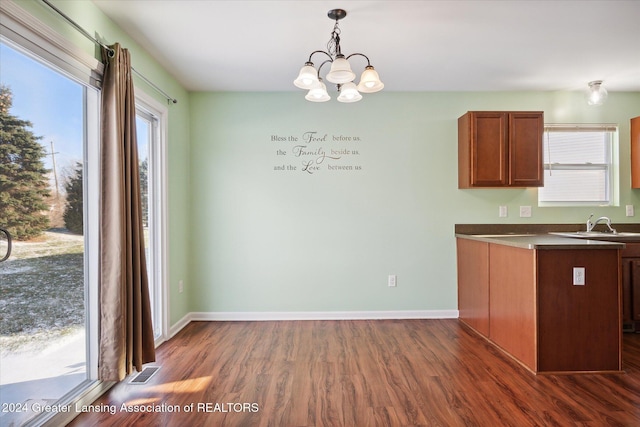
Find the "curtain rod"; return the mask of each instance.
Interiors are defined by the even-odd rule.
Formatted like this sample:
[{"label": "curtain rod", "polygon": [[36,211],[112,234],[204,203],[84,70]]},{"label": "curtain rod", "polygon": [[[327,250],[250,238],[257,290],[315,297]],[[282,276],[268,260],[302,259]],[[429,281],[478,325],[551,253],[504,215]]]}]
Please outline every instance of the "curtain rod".
[{"label": "curtain rod", "polygon": [[[87,31],[47,0],[41,0],[43,2],[62,17],[79,32],[87,38],[108,51],[111,57],[114,55],[115,51],[89,34]],[[131,68],[132,72],[161,94],[165,96],[166,100],[175,104],[179,101],[169,95],[139,72],[132,66]]]}]

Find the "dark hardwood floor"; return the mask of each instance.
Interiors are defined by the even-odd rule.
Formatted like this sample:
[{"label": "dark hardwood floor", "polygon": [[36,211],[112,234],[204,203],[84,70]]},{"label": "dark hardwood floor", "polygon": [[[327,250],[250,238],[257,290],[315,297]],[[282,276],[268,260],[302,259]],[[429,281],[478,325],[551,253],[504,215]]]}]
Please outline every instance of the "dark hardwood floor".
[{"label": "dark hardwood floor", "polygon": [[[351,426],[626,426],[640,426],[640,334],[624,334],[624,374],[534,375],[456,320],[430,320],[283,321],[279,322],[192,322],[172,339],[158,348],[157,357],[162,369],[145,385],[118,384],[93,405],[100,413],[82,413],[71,426]],[[121,409],[123,404],[131,410],[155,410],[159,412],[126,412]]]}]

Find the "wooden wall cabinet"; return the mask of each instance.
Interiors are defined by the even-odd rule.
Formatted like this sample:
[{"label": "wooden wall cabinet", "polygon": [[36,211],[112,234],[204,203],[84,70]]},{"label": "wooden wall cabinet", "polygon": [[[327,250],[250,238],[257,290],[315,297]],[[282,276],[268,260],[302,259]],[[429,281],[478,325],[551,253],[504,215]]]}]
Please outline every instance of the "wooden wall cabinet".
[{"label": "wooden wall cabinet", "polygon": [[543,187],[544,174],[543,163],[543,139],[544,125],[543,112],[470,111],[458,118],[458,172],[459,188],[516,187]]},{"label": "wooden wall cabinet", "polygon": [[631,187],[633,188],[640,189],[640,116],[631,119]]}]

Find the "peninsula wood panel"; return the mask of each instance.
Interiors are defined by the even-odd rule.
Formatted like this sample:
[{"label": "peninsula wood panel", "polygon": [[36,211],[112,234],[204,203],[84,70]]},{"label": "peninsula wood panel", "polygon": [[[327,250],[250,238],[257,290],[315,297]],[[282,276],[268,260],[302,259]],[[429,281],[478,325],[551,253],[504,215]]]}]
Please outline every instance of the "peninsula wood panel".
[{"label": "peninsula wood panel", "polygon": [[[561,251],[538,251],[538,367],[540,371],[617,371],[621,369],[621,329],[620,252],[616,250],[563,250]],[[585,267],[585,286],[573,285],[573,267]]]},{"label": "peninsula wood panel", "polygon": [[489,284],[490,293],[489,302],[489,335],[490,339],[533,371],[537,371],[536,354],[536,333],[537,329],[536,320],[536,251],[497,244],[490,244],[489,251]]},{"label": "peninsula wood panel", "polygon": [[457,239],[457,259],[465,262],[458,262],[458,300],[459,318],[474,329],[489,338],[489,243],[466,239]]}]

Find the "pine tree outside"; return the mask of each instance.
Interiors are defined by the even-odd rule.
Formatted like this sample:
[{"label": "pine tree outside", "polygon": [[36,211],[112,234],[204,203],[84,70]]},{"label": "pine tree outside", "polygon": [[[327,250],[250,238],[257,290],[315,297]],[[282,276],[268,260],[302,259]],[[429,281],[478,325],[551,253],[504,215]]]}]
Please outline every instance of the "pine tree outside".
[{"label": "pine tree outside", "polygon": [[45,168],[42,160],[45,155],[44,147],[39,143],[40,137],[36,137],[31,130],[32,123],[14,116],[10,112],[13,100],[12,91],[6,86],[0,86],[0,224],[9,230],[16,240],[26,240],[38,236],[49,227],[49,220],[46,214],[48,210],[46,199],[50,194],[47,176],[48,172]]}]

